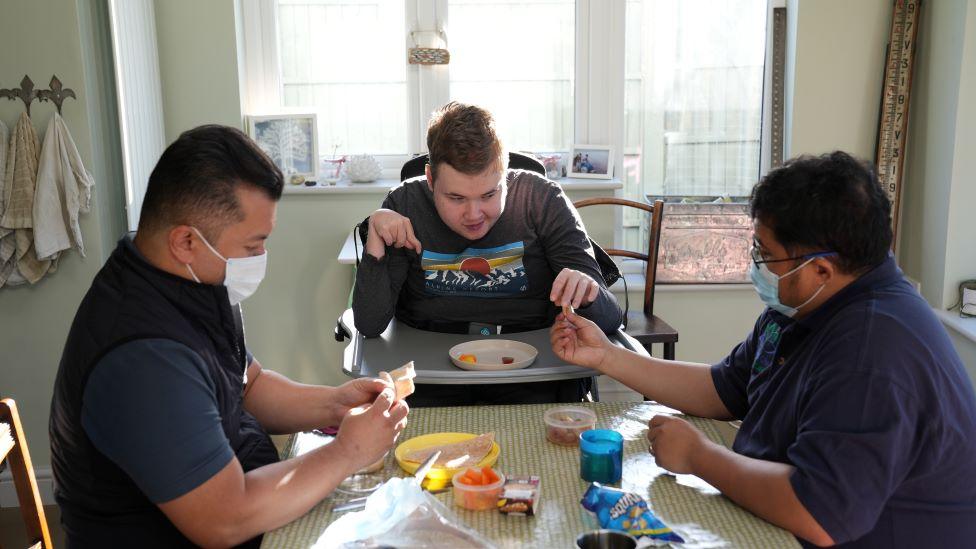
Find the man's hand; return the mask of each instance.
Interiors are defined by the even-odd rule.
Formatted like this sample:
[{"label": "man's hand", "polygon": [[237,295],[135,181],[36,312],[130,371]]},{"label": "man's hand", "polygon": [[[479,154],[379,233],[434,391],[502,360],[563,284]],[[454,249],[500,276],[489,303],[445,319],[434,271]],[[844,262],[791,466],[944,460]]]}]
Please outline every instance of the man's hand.
[{"label": "man's hand", "polygon": [[657,465],[671,472],[679,474],[694,474],[692,462],[693,457],[707,444],[711,444],[702,432],[698,430],[685,420],[667,415],[655,415],[649,422],[649,429],[646,436],[649,442],[649,451],[655,458]]},{"label": "man's hand", "polygon": [[407,423],[408,405],[403,401],[395,401],[394,388],[385,388],[371,405],[351,408],[341,423],[334,443],[340,446],[346,459],[355,467],[351,470],[357,470],[378,460],[394,445],[400,433]]},{"label": "man's hand", "polygon": [[573,269],[563,268],[553,282],[550,294],[550,300],[558,306],[568,305],[575,308],[592,303],[598,297],[600,286],[591,277],[584,273]]},{"label": "man's hand", "polygon": [[366,252],[380,260],[385,254],[385,248],[389,246],[412,249],[418,254],[422,253],[422,247],[420,242],[415,236],[411,221],[406,217],[392,210],[380,208],[371,214],[369,218]]},{"label": "man's hand", "polygon": [[388,388],[393,388],[393,384],[382,379],[370,378],[358,378],[347,382],[335,388],[330,405],[331,417],[341,420],[351,409],[361,406],[367,406],[374,401],[382,391]]},{"label": "man's hand", "polygon": [[559,314],[550,332],[550,340],[554,353],[561,359],[571,363],[592,368],[601,371],[605,363],[611,360],[614,346],[599,327],[595,323],[572,312]]}]

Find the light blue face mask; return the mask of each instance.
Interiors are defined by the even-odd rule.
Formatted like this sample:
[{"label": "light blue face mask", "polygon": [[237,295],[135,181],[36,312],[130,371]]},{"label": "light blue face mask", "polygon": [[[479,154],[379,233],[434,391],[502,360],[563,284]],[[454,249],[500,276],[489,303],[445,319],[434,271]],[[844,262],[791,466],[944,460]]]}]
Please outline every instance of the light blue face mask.
[{"label": "light blue face mask", "polygon": [[762,301],[770,308],[788,317],[794,317],[798,310],[809,303],[818,296],[825,286],[824,284],[808,299],[796,307],[791,307],[782,303],[779,298],[779,281],[792,275],[818,257],[822,257],[826,255],[834,255],[830,252],[828,253],[814,254],[801,264],[784,275],[778,276],[770,271],[766,263],[752,263],[750,273],[752,283]]}]

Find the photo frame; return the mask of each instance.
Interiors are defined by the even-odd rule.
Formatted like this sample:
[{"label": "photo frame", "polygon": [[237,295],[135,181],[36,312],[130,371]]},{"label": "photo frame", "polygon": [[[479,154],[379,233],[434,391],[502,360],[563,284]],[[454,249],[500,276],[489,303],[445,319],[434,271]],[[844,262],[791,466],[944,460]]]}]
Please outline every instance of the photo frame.
[{"label": "photo frame", "polygon": [[568,170],[568,177],[574,178],[609,179],[613,178],[613,152],[610,146],[602,145],[574,144],[571,151],[567,162]]},{"label": "photo frame", "polygon": [[248,134],[281,170],[287,183],[293,176],[300,176],[309,181],[317,181],[319,159],[318,144],[317,115],[313,113],[296,114],[256,115],[248,116]]}]

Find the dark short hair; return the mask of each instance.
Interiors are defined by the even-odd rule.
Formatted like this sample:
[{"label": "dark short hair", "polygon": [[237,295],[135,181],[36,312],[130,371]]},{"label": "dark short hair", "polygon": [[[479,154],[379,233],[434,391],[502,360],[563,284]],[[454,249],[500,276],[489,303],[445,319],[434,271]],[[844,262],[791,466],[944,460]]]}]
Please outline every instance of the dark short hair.
[{"label": "dark short hair", "polygon": [[244,219],[234,191],[239,185],[247,185],[262,190],[268,198],[277,201],[281,196],[284,182],[282,173],[269,157],[248,137],[238,129],[219,125],[203,125],[185,132],[164,151],[150,176],[140,215],[139,231],[163,230],[178,225],[192,225],[202,231],[208,239],[217,238],[225,226]]},{"label": "dark short hair", "polygon": [[845,273],[860,273],[878,265],[886,259],[892,242],[891,211],[889,200],[880,185],[872,165],[840,151],[819,156],[801,156],[770,172],[753,188],[751,198],[751,216],[770,228],[778,242],[793,255],[802,249],[837,252],[829,258]]},{"label": "dark short hair", "polygon": [[436,180],[437,171],[441,163],[446,163],[459,172],[471,175],[480,175],[491,167],[497,166],[502,170],[507,169],[508,159],[501,142],[496,133],[494,119],[488,111],[479,107],[456,102],[451,102],[434,112],[428,125],[427,142],[432,178]]}]

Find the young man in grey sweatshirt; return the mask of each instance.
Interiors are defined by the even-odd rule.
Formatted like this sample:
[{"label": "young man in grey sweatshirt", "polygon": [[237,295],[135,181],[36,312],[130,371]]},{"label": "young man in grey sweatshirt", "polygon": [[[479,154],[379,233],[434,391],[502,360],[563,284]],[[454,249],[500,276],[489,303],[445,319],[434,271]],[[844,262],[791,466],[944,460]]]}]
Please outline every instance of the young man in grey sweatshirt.
[{"label": "young man in grey sweatshirt", "polygon": [[[533,172],[507,169],[508,156],[496,135],[491,114],[481,108],[451,102],[433,115],[426,135],[429,154],[426,177],[409,180],[392,190],[361,230],[365,235],[365,252],[357,273],[353,304],[356,328],[367,337],[379,336],[393,317],[418,329],[455,333],[478,333],[482,328],[509,333],[550,327],[561,305],[570,305],[609,333],[621,326],[622,312],[605,284],[578,212],[558,185]],[[408,401],[411,406],[440,406],[485,403],[579,402],[588,388],[589,380],[490,385],[421,385]]]}]

